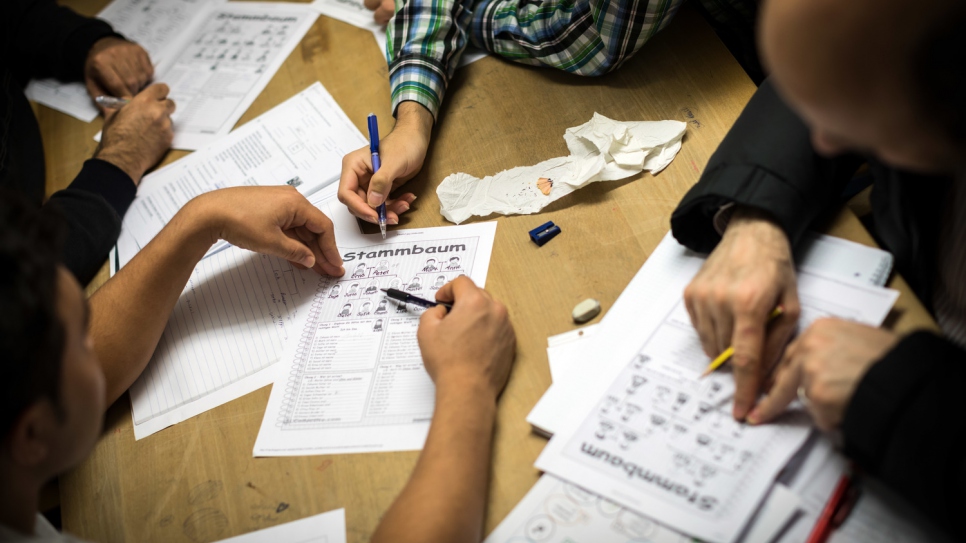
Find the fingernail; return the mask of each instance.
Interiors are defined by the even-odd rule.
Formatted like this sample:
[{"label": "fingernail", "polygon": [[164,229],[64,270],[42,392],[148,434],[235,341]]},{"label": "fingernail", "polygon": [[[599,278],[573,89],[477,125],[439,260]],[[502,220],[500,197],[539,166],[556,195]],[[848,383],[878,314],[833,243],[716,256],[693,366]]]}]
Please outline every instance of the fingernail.
[{"label": "fingernail", "polygon": [[402,212],[408,211],[410,209],[410,205],[408,203],[404,202],[402,202]]},{"label": "fingernail", "polygon": [[300,261],[300,264],[306,267],[306,268],[310,268],[314,266],[315,262],[314,257],[312,256],[307,256]]},{"label": "fingernail", "polygon": [[368,196],[368,204],[374,207],[382,204],[385,198],[383,194],[376,192],[370,192]]},{"label": "fingernail", "polygon": [[747,416],[746,420],[749,424],[753,425],[757,425],[761,422],[760,418],[760,414],[757,408],[756,408]]},{"label": "fingernail", "polygon": [[414,194],[411,201],[416,201],[414,200],[418,198],[419,197],[415,195]]}]

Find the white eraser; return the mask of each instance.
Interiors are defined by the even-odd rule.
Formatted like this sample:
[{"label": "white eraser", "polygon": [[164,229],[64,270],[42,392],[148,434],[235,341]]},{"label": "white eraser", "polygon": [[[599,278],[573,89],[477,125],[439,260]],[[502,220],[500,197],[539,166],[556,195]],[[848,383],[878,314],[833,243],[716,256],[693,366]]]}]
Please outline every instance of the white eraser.
[{"label": "white eraser", "polygon": [[601,309],[600,303],[594,299],[586,299],[575,306],[572,312],[572,318],[577,324],[586,322],[594,318],[600,313]]}]

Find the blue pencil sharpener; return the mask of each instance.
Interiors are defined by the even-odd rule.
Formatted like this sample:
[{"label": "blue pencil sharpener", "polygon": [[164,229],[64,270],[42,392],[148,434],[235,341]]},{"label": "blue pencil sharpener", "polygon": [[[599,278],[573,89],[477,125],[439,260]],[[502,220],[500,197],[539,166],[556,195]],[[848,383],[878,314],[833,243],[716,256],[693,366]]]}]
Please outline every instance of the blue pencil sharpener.
[{"label": "blue pencil sharpener", "polygon": [[555,225],[551,220],[534,229],[529,231],[530,239],[539,246],[543,246],[545,244],[561,232],[560,227]]}]

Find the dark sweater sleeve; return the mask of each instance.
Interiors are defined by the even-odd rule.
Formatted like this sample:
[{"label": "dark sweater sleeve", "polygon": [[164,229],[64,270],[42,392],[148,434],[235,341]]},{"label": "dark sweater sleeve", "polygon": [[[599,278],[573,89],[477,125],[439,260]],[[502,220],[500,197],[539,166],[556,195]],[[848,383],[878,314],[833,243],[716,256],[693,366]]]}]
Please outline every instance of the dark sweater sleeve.
[{"label": "dark sweater sleeve", "polygon": [[775,218],[795,246],[809,225],[836,200],[862,161],[861,157],[850,155],[828,158],[819,155],[812,149],[808,127],[784,103],[768,80],[757,91],[711,158],[697,184],[691,188],[672,215],[671,226],[673,234],[680,243],[699,252],[710,252],[721,239],[713,224],[713,217],[721,206],[731,202],[765,211]]},{"label": "dark sweater sleeve", "polygon": [[862,378],[846,411],[843,427],[846,453],[870,473],[885,482],[958,539],[963,537],[962,515],[966,507],[966,422],[963,403],[966,386],[966,352],[947,340],[928,332],[919,332],[906,337]]},{"label": "dark sweater sleeve", "polygon": [[67,227],[67,237],[63,252],[63,263],[75,276],[82,285],[86,284],[96,275],[120,233],[121,219],[135,197],[136,187],[128,175],[112,164],[98,159],[89,159],[69,187],[53,194],[43,208],[58,213],[64,220]]},{"label": "dark sweater sleeve", "polygon": [[5,7],[0,9],[6,17],[8,44],[10,51],[9,60],[18,76],[26,78],[54,77],[66,81],[78,81],[83,79],[83,72],[88,52],[93,44],[99,39],[112,36],[119,37],[108,23],[99,19],[84,17],[64,6],[59,6],[52,0],[4,0]]}]

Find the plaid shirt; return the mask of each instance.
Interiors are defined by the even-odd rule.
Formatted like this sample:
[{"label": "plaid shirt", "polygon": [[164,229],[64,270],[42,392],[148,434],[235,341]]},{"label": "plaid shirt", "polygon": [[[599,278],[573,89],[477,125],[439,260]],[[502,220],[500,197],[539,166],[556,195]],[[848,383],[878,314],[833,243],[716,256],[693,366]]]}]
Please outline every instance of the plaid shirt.
[{"label": "plaid shirt", "polygon": [[[415,101],[423,105],[436,117],[447,86],[468,44],[523,64],[552,67],[585,76],[601,75],[617,68],[632,56],[653,36],[668,24],[684,0],[396,0],[397,13],[389,23],[387,45],[393,112],[402,101]],[[753,0],[699,0],[714,19],[727,24],[731,19],[740,18],[745,27],[754,16]]]}]

